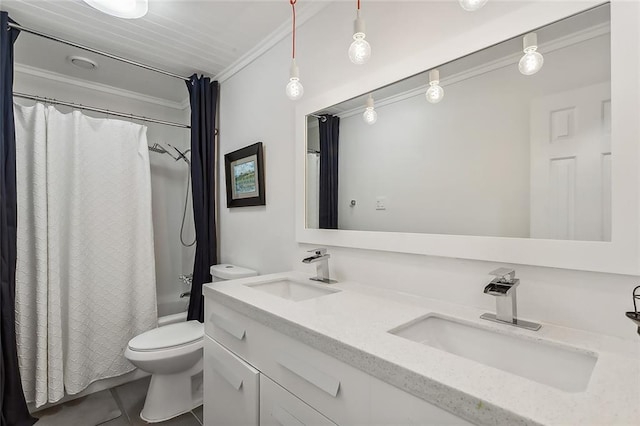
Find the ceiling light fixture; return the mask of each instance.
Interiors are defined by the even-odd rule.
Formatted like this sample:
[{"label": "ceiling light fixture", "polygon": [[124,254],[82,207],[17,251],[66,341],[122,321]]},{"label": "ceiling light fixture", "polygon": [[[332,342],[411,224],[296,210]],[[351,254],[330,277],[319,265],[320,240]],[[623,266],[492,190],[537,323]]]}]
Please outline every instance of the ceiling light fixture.
[{"label": "ceiling light fixture", "polygon": [[426,97],[427,101],[433,104],[440,102],[444,96],[444,92],[443,88],[439,84],[439,70],[435,69],[429,71],[429,87],[426,92]]},{"label": "ceiling light fixture", "polygon": [[525,54],[520,60],[518,66],[521,73],[525,75],[532,75],[538,72],[542,68],[544,61],[543,57],[537,50],[537,33],[528,33],[523,38],[523,50]]},{"label": "ceiling light fixture", "polygon": [[363,119],[367,124],[372,125],[376,123],[377,119],[377,113],[374,108],[374,101],[371,94],[369,94],[369,96],[366,102],[366,106],[365,110],[363,114]]},{"label": "ceiling light fixture", "polygon": [[67,59],[71,64],[77,67],[87,70],[93,70],[98,68],[98,64],[94,61],[88,58],[79,56],[68,56]]},{"label": "ceiling light fixture", "polygon": [[366,63],[369,59],[371,55],[371,46],[365,39],[365,22],[360,16],[360,0],[357,0],[357,11],[356,18],[354,21],[354,31],[353,38],[354,40],[351,44],[348,51],[348,55],[352,63],[359,65]]},{"label": "ceiling light fixture", "polygon": [[148,11],[148,0],[82,0],[90,6],[102,12],[119,18],[132,19],[140,18],[146,15]]},{"label": "ceiling light fixture", "polygon": [[301,98],[304,92],[303,87],[299,80],[299,70],[295,60],[295,43],[296,29],[295,20],[296,16],[295,9],[295,4],[297,0],[289,0],[292,7],[292,60],[290,68],[290,77],[289,82],[286,87],[286,93],[289,99],[293,100],[297,100]]},{"label": "ceiling light fixture", "polygon": [[476,11],[483,7],[487,2],[489,0],[459,0],[459,3],[462,8],[466,11],[471,12]]}]

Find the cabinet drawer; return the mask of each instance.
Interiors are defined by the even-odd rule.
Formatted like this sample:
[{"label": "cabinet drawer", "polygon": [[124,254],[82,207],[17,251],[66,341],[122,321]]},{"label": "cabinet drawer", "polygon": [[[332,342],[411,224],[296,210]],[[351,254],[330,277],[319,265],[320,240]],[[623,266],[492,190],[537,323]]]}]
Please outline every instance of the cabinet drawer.
[{"label": "cabinet drawer", "polygon": [[370,390],[368,384],[368,375],[320,351],[262,325],[256,323],[255,338],[262,350],[255,353],[250,362],[268,377],[337,424],[344,425],[366,425],[370,424],[369,405]]},{"label": "cabinet drawer", "polygon": [[371,399],[371,415],[376,424],[383,425],[422,426],[430,425],[439,426],[473,426],[473,424],[447,411],[397,388],[374,377],[370,377]]},{"label": "cabinet drawer", "polygon": [[337,426],[317,411],[263,375],[260,378],[260,426]]},{"label": "cabinet drawer", "polygon": [[262,350],[255,345],[257,344],[255,337],[256,333],[255,328],[256,322],[237,312],[224,306],[221,304],[210,299],[207,299],[205,305],[205,334],[238,356],[253,365],[250,354]]},{"label": "cabinet drawer", "polygon": [[210,338],[204,337],[204,425],[213,425],[259,426],[259,372]]}]

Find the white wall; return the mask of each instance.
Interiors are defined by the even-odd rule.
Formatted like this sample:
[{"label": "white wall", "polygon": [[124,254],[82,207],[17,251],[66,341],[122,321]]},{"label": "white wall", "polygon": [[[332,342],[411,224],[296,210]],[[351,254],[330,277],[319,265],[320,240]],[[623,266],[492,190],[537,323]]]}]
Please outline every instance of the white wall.
[{"label": "white wall", "polygon": [[[294,105],[284,94],[290,58],[290,40],[284,40],[222,85],[220,115],[220,156],[261,139],[265,145],[266,207],[227,209],[223,190],[220,199],[220,245],[221,261],[253,268],[263,274],[294,269],[314,272],[314,268],[300,262],[309,246],[296,244],[294,217],[294,144],[304,142],[294,140]],[[474,41],[464,37],[470,28],[481,26],[487,31],[506,25],[494,21],[523,6],[523,2],[489,2],[485,8],[473,14],[463,12],[455,2],[368,2],[363,6],[373,53],[371,62],[361,68],[349,63],[346,53],[352,31],[353,5],[349,2],[332,3],[312,19],[299,28],[297,59],[307,98],[360,79],[367,79],[368,70],[383,71],[398,62],[422,53],[429,43],[466,43],[472,47]],[[523,317],[637,340],[635,328],[623,315],[631,306],[631,292],[639,277],[594,273],[516,265],[517,274],[523,280],[519,290],[519,313]],[[342,248],[330,248],[332,273],[340,280],[353,280],[410,293],[448,300],[489,310],[495,309],[493,298],[481,293],[489,271],[499,265],[494,263]],[[224,174],[220,167],[220,188],[224,190]],[[562,2],[541,3],[540,7],[551,7]]]},{"label": "white wall", "polygon": [[[179,274],[192,272],[194,249],[183,249],[180,243],[179,234],[188,175],[188,166],[183,162],[176,162],[167,156],[150,152],[152,193],[152,208],[154,233],[157,291],[160,316],[171,312],[165,311],[169,304],[174,304],[170,309],[184,308],[189,299],[179,299],[178,294],[186,290],[178,279]],[[188,111],[150,103],[136,99],[98,91],[76,85],[17,71],[15,76],[14,91],[118,111],[182,123],[188,123]],[[156,142],[163,144],[169,143],[182,150],[189,147],[189,130],[150,123],[140,123],[148,126],[148,142],[150,146]],[[193,216],[189,199],[185,236],[190,242],[193,238]],[[104,117],[104,114],[85,112],[89,116]],[[18,102],[28,104],[33,102],[16,98]],[[65,107],[57,107],[62,111],[70,111]],[[184,84],[178,80],[176,84]]]},{"label": "white wall", "polygon": [[[342,118],[340,124],[339,187],[339,229],[514,237],[529,237],[530,161],[530,103],[537,97],[607,81],[610,77],[606,68],[584,66],[591,60],[606,63],[610,55],[609,34],[545,54],[546,66],[535,76],[526,77],[517,72],[516,63],[452,84],[443,83],[446,95],[440,103],[434,105],[427,102],[423,90],[412,97],[386,104],[384,99],[376,99],[378,120],[373,126],[362,121],[362,111]],[[376,197],[385,197],[386,210],[376,210]],[[356,206],[349,206],[352,199],[357,201]]]}]

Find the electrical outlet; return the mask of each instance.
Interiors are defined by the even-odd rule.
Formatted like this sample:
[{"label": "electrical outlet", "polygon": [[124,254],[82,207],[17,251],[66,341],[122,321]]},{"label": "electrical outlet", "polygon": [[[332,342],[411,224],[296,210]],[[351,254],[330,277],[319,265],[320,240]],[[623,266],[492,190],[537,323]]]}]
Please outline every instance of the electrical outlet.
[{"label": "electrical outlet", "polygon": [[386,201],[387,203],[386,197],[382,196],[378,196],[376,199],[376,210],[386,210]]}]

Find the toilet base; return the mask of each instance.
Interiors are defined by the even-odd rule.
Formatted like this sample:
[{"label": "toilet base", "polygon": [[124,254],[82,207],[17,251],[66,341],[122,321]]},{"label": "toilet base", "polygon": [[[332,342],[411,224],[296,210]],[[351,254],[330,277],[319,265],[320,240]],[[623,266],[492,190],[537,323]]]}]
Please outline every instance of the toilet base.
[{"label": "toilet base", "polygon": [[140,414],[140,418],[146,422],[151,423],[155,423],[165,421],[195,409],[203,403],[202,381],[203,362],[201,358],[194,366],[187,371],[175,374],[154,374],[152,375],[144,406]]}]

